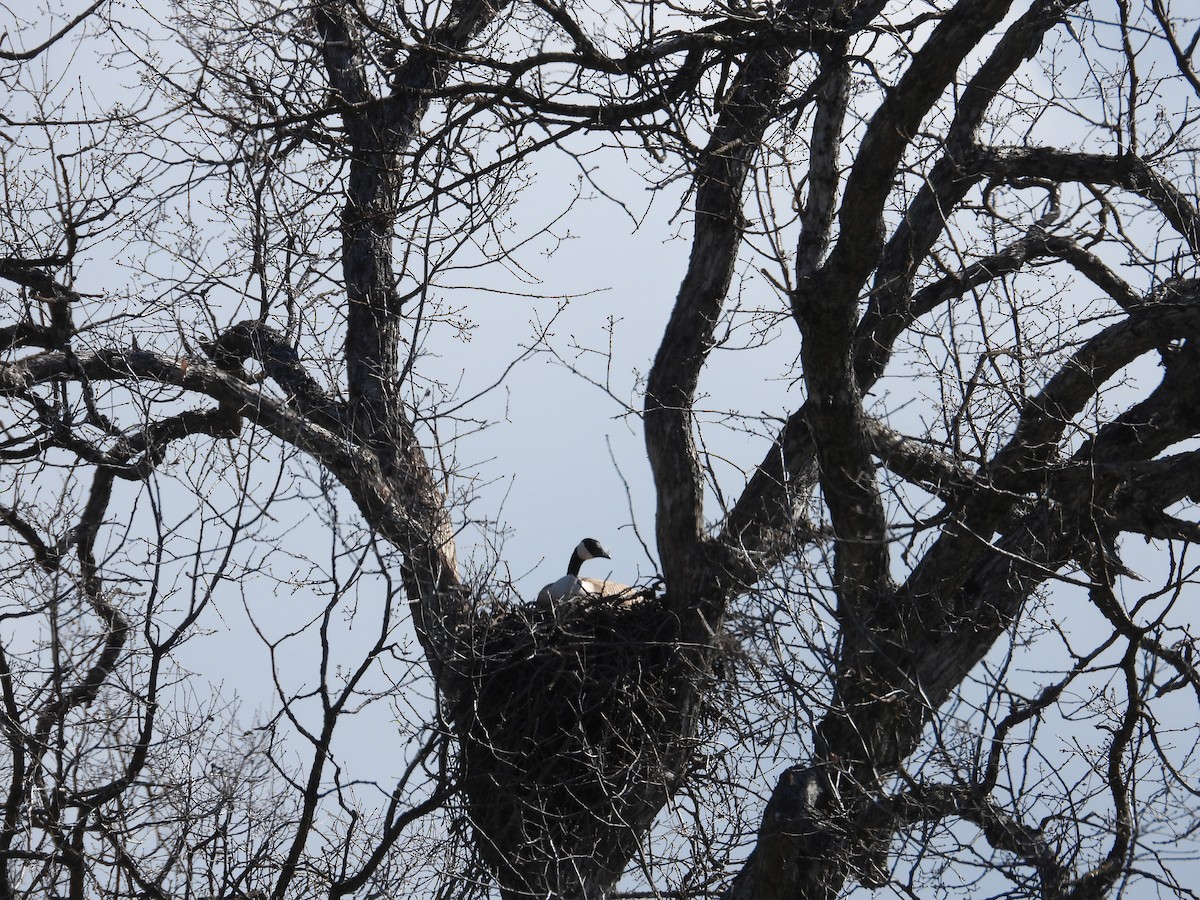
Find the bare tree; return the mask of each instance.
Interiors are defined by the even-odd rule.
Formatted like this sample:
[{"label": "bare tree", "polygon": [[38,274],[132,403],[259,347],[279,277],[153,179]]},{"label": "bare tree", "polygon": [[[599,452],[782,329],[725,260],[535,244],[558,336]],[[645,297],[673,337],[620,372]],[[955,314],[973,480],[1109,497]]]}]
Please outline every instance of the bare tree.
[{"label": "bare tree", "polygon": [[[4,572],[0,672],[4,738],[0,897],[688,896],[831,898],[865,886],[904,896],[1195,896],[1199,684],[1189,612],[1200,478],[1200,307],[1196,157],[1200,14],[1185,0],[855,0],[705,3],[314,0],[288,9],[263,0],[181,0],[149,6],[64,2],[24,20],[5,7],[0,128]],[[615,189],[680,204],[691,251],[635,411],[651,468],[659,588],[538,605],[512,587],[498,559],[458,560],[461,528],[494,538],[496,510],[480,515],[455,440],[488,422],[488,391],[456,396],[426,351],[472,317],[448,298],[452,282],[485,290],[535,282],[561,225],[592,215]],[[571,194],[535,226],[512,213],[547,157],[572,163],[594,195]],[[706,389],[762,393],[788,382],[762,416],[707,405]],[[546,324],[512,338],[506,373],[535,351],[566,352]],[[357,769],[365,738],[390,747],[384,770]],[[286,618],[262,611],[261,592],[295,598]],[[611,368],[638,365],[610,347],[586,347]],[[326,546],[291,539],[303,517]]]}]

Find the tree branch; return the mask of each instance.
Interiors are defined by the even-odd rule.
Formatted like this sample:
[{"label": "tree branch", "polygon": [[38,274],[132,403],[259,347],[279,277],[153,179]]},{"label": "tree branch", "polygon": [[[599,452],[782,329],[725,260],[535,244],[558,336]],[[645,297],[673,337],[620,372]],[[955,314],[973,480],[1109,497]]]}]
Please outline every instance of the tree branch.
[{"label": "tree branch", "polygon": [[648,380],[644,403],[645,441],[655,481],[657,501],[657,543],[670,599],[679,611],[702,603],[711,609],[713,600],[705,583],[712,561],[703,555],[703,481],[693,433],[692,410],[701,369],[714,343],[713,336],[731,279],[743,231],[742,191],[752,160],[779,101],[795,53],[777,48],[750,54],[744,62],[701,159],[697,173],[693,251]]},{"label": "tree branch", "polygon": [[[887,362],[892,344],[920,313],[910,311],[911,295],[916,272],[946,228],[947,217],[982,175],[971,163],[977,153],[976,137],[987,111],[1021,64],[1031,57],[1052,27],[1062,22],[1067,12],[1082,0],[1038,0],[1008,29],[986,61],[964,86],[944,141],[946,148],[909,206],[903,220],[881,252],[867,311],[858,326],[856,374],[864,390],[880,376]],[[864,336],[872,335],[873,346],[863,345]]]},{"label": "tree branch", "polygon": [[1150,202],[1186,241],[1192,254],[1200,253],[1200,212],[1192,201],[1167,179],[1157,173],[1141,158],[1131,153],[1116,155],[1102,155],[1068,151],[1047,147],[995,147],[980,150],[972,168],[981,175],[1008,178],[1043,178],[1057,182],[1072,181],[1089,184],[1104,184],[1123,188]]}]

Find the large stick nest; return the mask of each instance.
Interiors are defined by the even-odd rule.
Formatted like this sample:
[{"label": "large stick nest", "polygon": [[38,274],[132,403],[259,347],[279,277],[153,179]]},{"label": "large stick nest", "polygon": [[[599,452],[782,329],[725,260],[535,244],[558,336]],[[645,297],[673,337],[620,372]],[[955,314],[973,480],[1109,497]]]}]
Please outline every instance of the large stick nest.
[{"label": "large stick nest", "polygon": [[661,599],[646,597],[631,601],[608,598],[568,601],[551,607],[522,607],[478,619],[469,629],[469,686],[457,722],[462,746],[462,782],[468,810],[483,855],[509,891],[541,893],[561,890],[572,882],[577,861],[593,872],[597,862],[615,878],[635,849],[635,839],[679,781],[693,746],[694,715],[684,697],[699,676],[693,658],[684,654],[674,640],[675,624]]}]

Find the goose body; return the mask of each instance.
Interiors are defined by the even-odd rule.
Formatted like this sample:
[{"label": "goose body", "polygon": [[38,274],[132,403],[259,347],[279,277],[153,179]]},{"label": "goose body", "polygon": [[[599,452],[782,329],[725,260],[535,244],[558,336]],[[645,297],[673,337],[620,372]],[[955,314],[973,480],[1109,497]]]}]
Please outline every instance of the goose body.
[{"label": "goose body", "polygon": [[612,559],[599,542],[591,538],[585,538],[576,547],[571,557],[566,575],[543,587],[537,596],[537,603],[544,605],[557,603],[565,600],[579,598],[616,598],[628,593],[632,597],[636,592],[630,586],[601,579],[578,577],[583,562],[597,558]]}]

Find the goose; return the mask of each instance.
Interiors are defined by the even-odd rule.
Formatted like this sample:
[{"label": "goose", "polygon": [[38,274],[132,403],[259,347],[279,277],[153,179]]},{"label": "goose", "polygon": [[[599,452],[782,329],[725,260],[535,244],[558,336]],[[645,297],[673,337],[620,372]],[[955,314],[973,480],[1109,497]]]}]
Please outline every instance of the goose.
[{"label": "goose", "polygon": [[567,599],[586,597],[599,598],[605,597],[616,598],[628,594],[630,599],[642,595],[630,586],[606,580],[590,578],[579,578],[579,571],[584,561],[597,558],[612,559],[608,553],[598,541],[592,538],[585,538],[576,546],[571,557],[566,575],[543,587],[536,598],[539,605],[553,604]]}]

